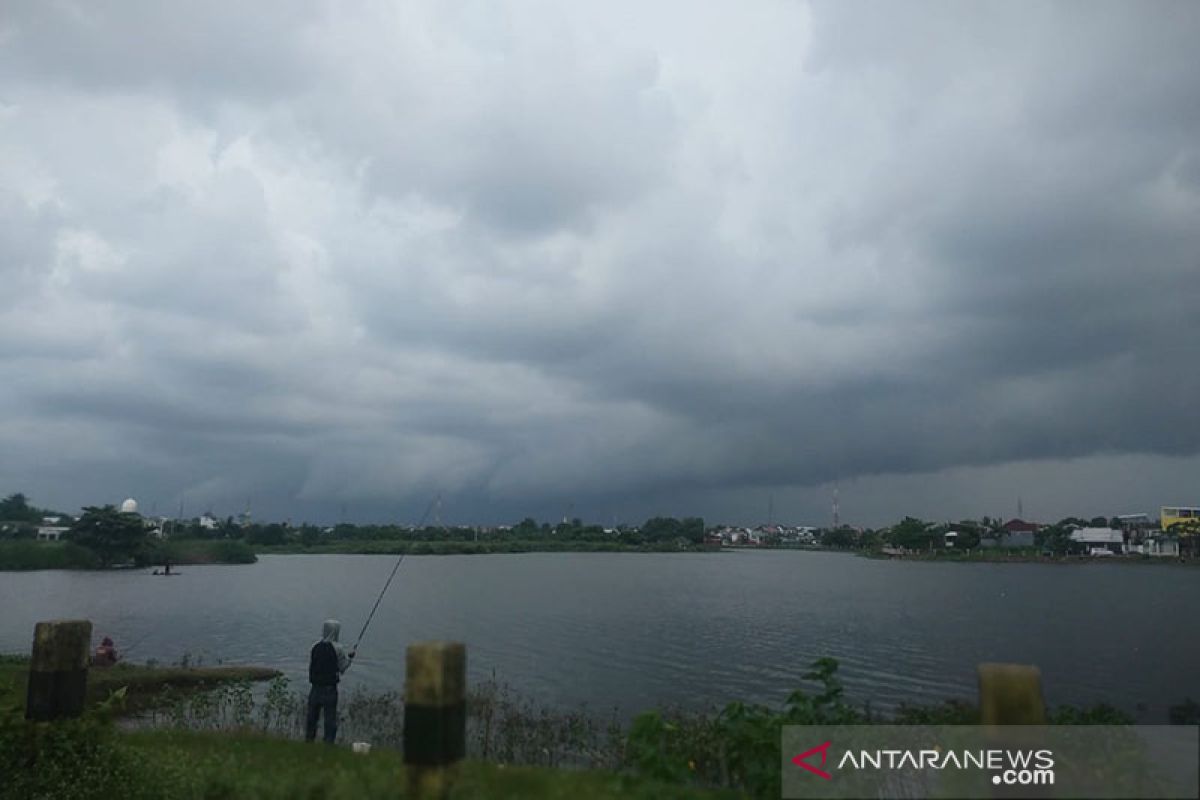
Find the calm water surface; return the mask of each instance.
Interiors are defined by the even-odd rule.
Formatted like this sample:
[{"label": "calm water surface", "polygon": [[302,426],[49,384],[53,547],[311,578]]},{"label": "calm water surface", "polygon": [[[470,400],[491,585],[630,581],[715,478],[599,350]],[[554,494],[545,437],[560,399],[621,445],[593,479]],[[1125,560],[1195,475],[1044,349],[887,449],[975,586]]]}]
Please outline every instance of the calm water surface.
[{"label": "calm water surface", "polygon": [[[962,564],[880,561],[833,553],[751,551],[716,554],[535,554],[406,558],[361,647],[345,685],[397,690],[403,683],[403,650],[413,640],[441,638],[466,641],[472,677],[495,676],[540,703],[629,712],[667,703],[700,708],[737,699],[779,704],[797,686],[812,660],[825,654],[839,659],[850,699],[888,709],[898,703],[974,697],[974,665],[991,660],[1039,664],[1050,704],[1108,701],[1148,721],[1164,722],[1166,706],[1183,700],[1200,665],[1200,643],[1190,619],[1200,603],[1200,572],[1183,567],[1122,565]],[[306,678],[307,651],[327,616],[343,620],[343,639],[352,642],[394,563],[392,556],[263,556],[256,565],[185,567],[181,576],[164,580],[135,571],[0,573],[0,652],[27,652],[36,620],[81,616],[94,620],[96,636],[112,635],[134,660],[178,661],[182,656],[276,666],[300,681]]]}]

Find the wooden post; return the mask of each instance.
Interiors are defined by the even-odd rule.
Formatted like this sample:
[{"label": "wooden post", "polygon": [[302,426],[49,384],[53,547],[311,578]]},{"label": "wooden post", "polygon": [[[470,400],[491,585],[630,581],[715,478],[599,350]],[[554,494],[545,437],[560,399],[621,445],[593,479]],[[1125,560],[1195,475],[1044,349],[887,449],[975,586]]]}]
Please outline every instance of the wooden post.
[{"label": "wooden post", "polygon": [[[981,723],[988,726],[986,736],[993,746],[1005,749],[1037,749],[1043,739],[1043,729],[1023,726],[1043,726],[1046,720],[1039,670],[1036,666],[998,663],[982,663],[978,667]],[[993,776],[992,797],[1007,800],[1022,798],[1049,798],[1053,796],[1053,786],[1039,786],[1006,785],[999,783],[999,776]]]},{"label": "wooden post", "polygon": [[444,642],[426,642],[410,645],[407,650],[403,748],[408,777],[409,796],[416,798],[443,798],[447,796],[454,774],[454,765],[465,756],[466,726],[465,687],[466,649],[462,643]]},{"label": "wooden post", "polygon": [[49,721],[58,719],[78,717],[83,711],[86,692],[92,629],[92,622],[85,620],[38,622],[35,627],[26,704],[26,718],[35,721]]},{"label": "wooden post", "polygon": [[985,725],[1039,725],[1045,723],[1045,711],[1040,680],[1040,671],[1036,666],[996,663],[983,663],[978,666],[981,723]]}]

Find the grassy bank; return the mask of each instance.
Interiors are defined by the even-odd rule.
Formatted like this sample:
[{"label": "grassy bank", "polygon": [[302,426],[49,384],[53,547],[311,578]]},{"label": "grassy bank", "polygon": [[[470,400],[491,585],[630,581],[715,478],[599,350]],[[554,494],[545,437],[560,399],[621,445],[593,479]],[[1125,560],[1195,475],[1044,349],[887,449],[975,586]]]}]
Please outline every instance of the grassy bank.
[{"label": "grassy bank", "polygon": [[156,542],[150,553],[150,560],[154,563],[161,563],[168,558],[173,565],[230,564],[243,564],[254,563],[257,559],[253,548],[242,541],[228,540],[179,539]]},{"label": "grassy bank", "polygon": [[[155,776],[157,797],[184,797],[292,798],[297,797],[347,798],[405,797],[404,765],[399,751],[379,750],[363,756],[347,750],[246,735],[237,736],[175,732],[167,734],[146,732],[124,736],[122,744],[137,756],[149,773]],[[452,797],[473,798],[684,798],[719,797],[723,795],[596,771],[560,771],[472,762],[461,764]]]},{"label": "grassy bank", "polygon": [[[291,742],[254,735],[183,732],[142,732],[115,735],[84,725],[40,747],[38,769],[14,770],[0,787],[0,796],[74,798],[252,798],[259,800],[314,798],[356,800],[407,796],[405,767],[400,752],[383,750],[361,755],[346,748]],[[720,798],[734,795],[659,783],[652,780],[597,771],[564,771],[469,762],[459,764],[450,798],[647,798]]]},{"label": "grassy bank", "polygon": [[255,547],[254,551],[259,554],[343,554],[388,555],[410,554],[417,555],[455,555],[552,552],[711,552],[716,548],[694,547],[682,547],[674,542],[633,546],[609,541],[498,540],[484,541],[445,541],[360,540],[346,539],[305,546],[298,543],[293,544]]},{"label": "grassy bank", "polygon": [[90,550],[67,542],[40,542],[29,540],[16,541],[0,541],[0,571],[20,571],[58,569],[93,569],[99,567],[99,560]]},{"label": "grassy bank", "polygon": [[[88,705],[94,707],[122,687],[126,688],[125,704],[116,713],[126,715],[140,713],[156,706],[166,697],[172,698],[205,692],[223,684],[240,682],[269,680],[280,675],[277,670],[253,666],[226,666],[183,668],[179,667],[155,667],[120,663],[114,667],[90,669],[88,676]],[[25,702],[29,665],[28,656],[0,656],[0,706],[15,704],[23,711]]]},{"label": "grassy bank", "polygon": [[[27,540],[0,541],[0,571],[23,571],[61,569],[101,569],[100,559],[91,551],[72,542],[42,542]],[[142,564],[160,564],[167,560],[176,565],[222,564],[249,564],[257,560],[254,550],[244,542],[233,540],[169,540],[152,542],[137,560]]]}]

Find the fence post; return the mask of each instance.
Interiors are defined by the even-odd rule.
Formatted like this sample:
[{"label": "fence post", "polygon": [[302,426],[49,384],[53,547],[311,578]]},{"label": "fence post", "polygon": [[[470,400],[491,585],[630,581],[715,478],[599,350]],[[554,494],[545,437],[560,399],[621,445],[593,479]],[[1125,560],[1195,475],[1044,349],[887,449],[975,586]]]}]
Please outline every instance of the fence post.
[{"label": "fence post", "polygon": [[416,798],[443,798],[448,794],[456,763],[465,756],[466,722],[465,689],[466,650],[464,644],[451,642],[426,642],[410,645],[407,649],[403,749],[408,778],[409,796]]},{"label": "fence post", "polygon": [[997,663],[983,663],[978,666],[980,711],[981,723],[985,725],[1039,725],[1045,723],[1045,710],[1038,667],[1025,665]]},{"label": "fence post", "polygon": [[87,620],[37,622],[35,627],[31,658],[26,705],[26,718],[35,721],[49,721],[58,719],[78,717],[83,711],[87,685],[92,623]]}]

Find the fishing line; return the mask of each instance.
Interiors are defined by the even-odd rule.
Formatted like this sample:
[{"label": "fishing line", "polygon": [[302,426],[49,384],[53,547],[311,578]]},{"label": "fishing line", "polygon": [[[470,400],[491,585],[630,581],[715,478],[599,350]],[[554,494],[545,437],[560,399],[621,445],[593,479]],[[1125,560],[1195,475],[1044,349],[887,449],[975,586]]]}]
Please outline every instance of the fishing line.
[{"label": "fishing line", "polygon": [[[373,606],[362,628],[352,649],[356,651],[381,602],[405,557],[408,553],[401,553]],[[422,529],[438,498],[436,495],[430,502],[416,528]]]}]

